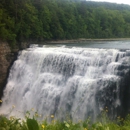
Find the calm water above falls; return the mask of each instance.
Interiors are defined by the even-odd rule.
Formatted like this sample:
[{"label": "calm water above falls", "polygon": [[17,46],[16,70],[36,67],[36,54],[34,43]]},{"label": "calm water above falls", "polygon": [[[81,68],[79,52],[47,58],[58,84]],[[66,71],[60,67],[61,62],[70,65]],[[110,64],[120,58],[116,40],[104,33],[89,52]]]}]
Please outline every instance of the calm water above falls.
[{"label": "calm water above falls", "polygon": [[[20,52],[18,58],[13,65],[11,69],[6,88],[4,92],[3,102],[0,113],[10,115],[16,115],[22,117],[25,112],[33,108],[37,111],[42,115],[42,119],[49,115],[54,114],[57,119],[63,119],[68,113],[74,121],[83,120],[90,116],[93,121],[101,111],[107,106],[109,110],[109,115],[114,118],[118,115],[124,115],[128,113],[130,107],[129,103],[130,95],[130,49],[120,48],[124,50],[114,49],[100,49],[93,46],[96,46],[84,43],[78,47],[78,43],[74,48],[74,44],[67,44],[67,46],[58,45],[38,47],[34,46]],[[15,105],[16,107],[10,114],[11,105]],[[120,41],[118,47],[122,45]],[[125,45],[126,47],[128,43],[126,41]],[[99,42],[97,45],[102,45]],[[118,42],[113,42],[116,44]]]},{"label": "calm water above falls", "polygon": [[[77,47],[92,48],[97,48],[112,49],[130,49],[130,41],[129,40],[125,40],[123,41],[92,41],[77,43],[72,43],[64,44],[60,44],[61,45],[65,45],[69,47],[70,45],[70,47],[74,46]],[[58,45],[60,45],[58,44],[56,44]]]}]

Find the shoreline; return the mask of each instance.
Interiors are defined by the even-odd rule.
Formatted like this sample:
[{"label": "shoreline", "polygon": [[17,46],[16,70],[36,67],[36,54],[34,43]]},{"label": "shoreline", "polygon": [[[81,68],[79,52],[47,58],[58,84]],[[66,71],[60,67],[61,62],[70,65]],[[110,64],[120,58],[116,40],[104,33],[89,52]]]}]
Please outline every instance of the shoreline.
[{"label": "shoreline", "polygon": [[60,43],[58,44],[63,43],[74,43],[85,42],[89,42],[90,41],[91,42],[96,41],[100,42],[98,41],[130,41],[130,38],[111,38],[107,39],[109,38],[103,39],[89,39],[81,38],[79,39],[65,40],[58,40],[44,41],[44,42],[48,44],[56,44]]}]

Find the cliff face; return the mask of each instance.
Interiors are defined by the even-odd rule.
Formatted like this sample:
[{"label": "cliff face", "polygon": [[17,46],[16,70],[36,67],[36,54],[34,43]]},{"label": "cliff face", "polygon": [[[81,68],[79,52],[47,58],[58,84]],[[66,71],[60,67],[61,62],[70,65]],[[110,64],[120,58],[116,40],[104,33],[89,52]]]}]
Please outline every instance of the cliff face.
[{"label": "cliff face", "polygon": [[3,94],[3,90],[5,86],[9,72],[9,68],[10,68],[16,56],[15,57],[14,53],[12,53],[10,48],[9,45],[5,42],[0,41],[0,98],[1,98]]}]

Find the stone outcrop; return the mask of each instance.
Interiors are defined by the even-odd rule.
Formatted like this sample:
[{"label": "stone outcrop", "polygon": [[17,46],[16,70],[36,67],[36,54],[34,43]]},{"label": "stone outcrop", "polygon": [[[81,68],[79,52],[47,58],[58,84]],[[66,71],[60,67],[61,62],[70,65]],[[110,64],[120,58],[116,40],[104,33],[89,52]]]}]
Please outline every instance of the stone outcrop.
[{"label": "stone outcrop", "polygon": [[11,52],[11,50],[7,42],[4,42],[0,41],[0,98],[1,98],[3,94],[3,90],[5,86],[6,82],[9,72],[9,70],[15,58],[15,56],[14,52]]}]

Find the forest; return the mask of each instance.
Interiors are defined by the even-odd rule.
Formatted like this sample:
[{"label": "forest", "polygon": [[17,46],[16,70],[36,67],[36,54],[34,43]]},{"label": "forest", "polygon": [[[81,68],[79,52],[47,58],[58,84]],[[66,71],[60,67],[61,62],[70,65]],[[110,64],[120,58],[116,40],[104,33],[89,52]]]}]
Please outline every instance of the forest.
[{"label": "forest", "polygon": [[130,37],[130,6],[122,4],[115,4],[104,2],[81,1],[77,0],[1,0],[0,5],[0,39],[5,40],[9,42],[11,46],[16,46],[19,42],[33,40],[41,41],[48,40],[63,40],[67,39],[90,38],[125,38]]}]

